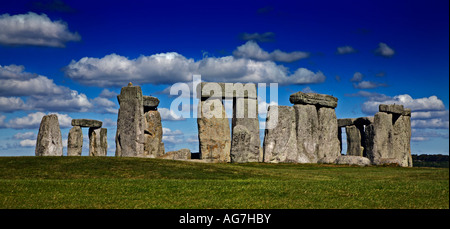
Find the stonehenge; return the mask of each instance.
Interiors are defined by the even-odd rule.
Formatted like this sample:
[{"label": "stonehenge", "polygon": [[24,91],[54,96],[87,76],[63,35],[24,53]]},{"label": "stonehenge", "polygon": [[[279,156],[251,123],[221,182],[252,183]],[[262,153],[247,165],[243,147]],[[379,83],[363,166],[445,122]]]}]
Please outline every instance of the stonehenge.
[{"label": "stonehenge", "polygon": [[41,121],[36,143],[35,154],[37,156],[63,156],[63,149],[62,138],[58,118],[56,114],[51,114],[43,117]]},{"label": "stonehenge", "polygon": [[164,145],[162,141],[162,137],[163,133],[160,114],[157,108],[159,104],[159,99],[151,96],[143,96],[142,91],[140,86],[133,86],[130,82],[127,86],[122,88],[120,93],[117,97],[120,108],[118,113],[116,137],[116,150],[115,155],[119,157],[142,157],[155,158],[164,154]]},{"label": "stonehenge", "polygon": [[[322,94],[297,92],[289,96],[291,106],[271,105],[268,108],[264,133],[264,139],[261,146],[258,111],[258,98],[255,84],[215,83],[201,82],[196,89],[199,97],[197,122],[200,158],[203,162],[236,163],[258,162],[275,163],[327,163],[364,166],[371,165],[397,164],[404,167],[412,167],[411,148],[411,109],[395,104],[380,104],[378,112],[372,117],[347,118],[337,119],[335,109],[338,104],[338,98]],[[139,157],[181,160],[192,160],[189,148],[165,153],[161,116],[158,110],[159,99],[152,96],[144,96],[140,86],[133,86],[130,82],[117,97],[120,108],[118,112],[115,157]],[[89,128],[89,156],[107,156],[107,129],[102,127],[102,121],[87,119],[72,119],[72,127],[68,133],[67,156],[81,156],[83,137],[81,128],[85,127]],[[61,134],[57,115],[45,115],[41,122],[37,139],[35,152],[35,156],[63,156]],[[223,100],[232,100],[233,104],[232,117],[227,117]],[[341,155],[343,128],[345,128],[347,151]]]},{"label": "stonehenge", "polygon": [[[203,82],[198,85],[197,89],[200,98],[197,122],[199,135],[199,148],[202,159],[213,162],[232,162],[236,163],[249,162],[256,162],[260,161],[262,157],[260,148],[259,125],[256,89],[256,84],[211,83]],[[231,128],[231,137],[228,117],[227,119],[222,99],[233,99],[233,114]]]},{"label": "stonehenge", "polygon": [[89,145],[89,156],[106,156],[108,147],[107,142],[107,128],[101,128],[103,123],[101,121],[89,119],[72,119],[71,124],[73,127],[69,130],[67,149],[67,156],[81,156],[82,150],[83,141],[83,137],[81,127],[88,127]]}]

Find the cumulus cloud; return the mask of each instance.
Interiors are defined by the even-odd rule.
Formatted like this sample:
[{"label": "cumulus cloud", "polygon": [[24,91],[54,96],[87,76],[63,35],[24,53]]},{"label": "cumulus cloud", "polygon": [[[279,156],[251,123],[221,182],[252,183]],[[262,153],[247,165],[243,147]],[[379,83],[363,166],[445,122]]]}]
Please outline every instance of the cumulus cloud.
[{"label": "cumulus cloud", "polygon": [[[36,113],[31,113],[26,116],[22,117],[18,117],[11,119],[6,123],[5,124],[3,120],[4,125],[3,126],[7,128],[18,129],[34,129],[39,128],[42,117],[46,115],[45,113],[41,112],[34,112]],[[65,114],[54,113],[58,116],[58,120],[61,128],[66,128],[71,127],[71,122],[72,118]]]},{"label": "cumulus cloud", "polygon": [[[33,73],[26,72],[24,66],[18,65],[0,66],[0,111],[9,112],[24,110],[34,110],[63,111],[84,112],[93,107],[93,106],[85,94],[79,92],[66,87],[55,84],[53,80],[47,77]],[[27,101],[25,101],[20,97],[25,97]]]},{"label": "cumulus cloud", "polygon": [[288,53],[282,51],[277,49],[270,53],[263,50],[256,42],[252,41],[248,41],[243,45],[239,46],[234,52],[233,50],[233,55],[238,58],[243,58],[250,59],[258,61],[268,61],[289,62],[293,62],[305,58],[309,57],[309,53],[297,51]]},{"label": "cumulus cloud", "polygon": [[336,55],[337,54],[348,54],[357,52],[357,50],[350,46],[340,46],[342,47],[337,47]]},{"label": "cumulus cloud", "polygon": [[26,140],[23,140],[19,142],[20,146],[25,147],[35,147],[36,145],[36,140],[28,139],[24,139]]},{"label": "cumulus cloud", "polygon": [[107,89],[103,89],[99,96],[99,97],[104,98],[116,98],[118,94],[119,93],[117,93],[113,91],[111,91]]},{"label": "cumulus cloud", "polygon": [[380,99],[376,100],[374,99],[370,99],[362,104],[362,111],[367,114],[373,114],[378,112],[378,108],[380,104],[398,104],[402,105],[407,108],[409,108],[413,111],[412,116],[414,116],[416,111],[442,111],[446,109],[442,101],[436,96],[432,96],[423,98],[413,99],[409,94],[402,94],[404,95],[399,95],[392,97],[384,96],[384,99]]},{"label": "cumulus cloud", "polygon": [[422,128],[441,129],[448,129],[449,127],[449,122],[450,121],[437,118],[433,119],[419,120],[411,120],[411,127],[416,128]]},{"label": "cumulus cloud", "polygon": [[375,54],[386,57],[392,57],[395,53],[395,51],[385,43],[381,42],[380,42],[377,49],[375,50]]},{"label": "cumulus cloud", "polygon": [[30,11],[29,13],[25,14],[12,15],[6,14],[0,15],[0,34],[0,44],[7,45],[27,45],[40,46],[61,47],[65,47],[65,44],[70,41],[77,41],[81,40],[80,34],[70,32],[66,23],[60,20],[56,21],[52,21],[47,15],[43,14],[39,15]]},{"label": "cumulus cloud", "polygon": [[353,87],[357,89],[371,89],[379,87],[387,87],[387,84],[374,82],[370,81],[360,81],[362,82],[354,83],[353,82]]},{"label": "cumulus cloud", "polygon": [[326,77],[319,71],[315,73],[305,68],[300,68],[291,74],[287,68],[272,61],[257,61],[245,58],[236,58],[232,56],[227,56],[218,58],[214,57],[207,57],[197,61],[193,59],[189,59],[177,53],[172,52],[168,53],[162,53],[149,56],[141,56],[135,59],[131,59],[115,54],[106,55],[102,58],[86,57],[82,58],[78,61],[72,60],[70,64],[64,68],[65,75],[70,78],[84,85],[104,87],[120,87],[132,82],[137,85],[142,84],[169,84],[192,81],[192,75],[196,74],[200,74],[205,81],[234,82],[251,82],[256,83],[263,82],[265,83],[276,82],[280,84],[307,84],[324,82]]},{"label": "cumulus cloud", "polygon": [[250,40],[260,42],[271,42],[275,40],[275,34],[272,32],[266,32],[266,33],[259,34],[261,33],[241,33],[239,37],[240,37],[241,40],[249,41]]},{"label": "cumulus cloud", "polygon": [[181,115],[177,115],[175,112],[169,109],[165,108],[158,108],[159,113],[160,112],[162,122],[163,121],[178,121],[185,120]]},{"label": "cumulus cloud", "polygon": [[37,137],[36,133],[32,132],[26,132],[22,133],[18,133],[13,136],[14,139],[24,140],[27,139],[35,139]]}]

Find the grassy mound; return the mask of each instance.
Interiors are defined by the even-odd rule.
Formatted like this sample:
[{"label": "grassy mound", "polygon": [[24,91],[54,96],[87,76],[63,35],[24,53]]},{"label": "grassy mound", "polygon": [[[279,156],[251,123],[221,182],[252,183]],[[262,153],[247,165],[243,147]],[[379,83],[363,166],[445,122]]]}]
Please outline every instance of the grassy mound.
[{"label": "grassy mound", "polygon": [[0,208],[215,208],[368,208],[449,208],[449,170],[440,168],[363,167],[308,164],[273,164],[257,163],[235,164],[211,164],[155,159],[100,157],[0,157]]}]

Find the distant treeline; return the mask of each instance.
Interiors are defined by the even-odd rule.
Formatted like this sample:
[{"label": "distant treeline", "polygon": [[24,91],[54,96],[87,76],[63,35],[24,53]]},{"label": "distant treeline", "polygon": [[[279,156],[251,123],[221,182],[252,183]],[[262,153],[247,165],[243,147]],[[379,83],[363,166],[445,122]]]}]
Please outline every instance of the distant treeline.
[{"label": "distant treeline", "polygon": [[448,155],[436,154],[425,154],[417,155],[413,154],[412,156],[413,162],[413,166],[416,167],[434,167],[449,168],[449,157]]}]

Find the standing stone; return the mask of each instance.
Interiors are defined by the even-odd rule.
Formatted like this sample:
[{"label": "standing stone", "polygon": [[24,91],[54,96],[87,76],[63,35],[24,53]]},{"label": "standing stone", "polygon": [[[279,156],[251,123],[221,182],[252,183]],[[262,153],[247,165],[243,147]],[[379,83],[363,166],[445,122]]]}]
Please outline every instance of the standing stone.
[{"label": "standing stone", "polygon": [[[231,161],[234,162],[258,162],[260,159],[260,138],[257,99],[249,98],[233,98],[233,106],[232,131],[233,139],[231,149],[231,155],[243,155],[235,158],[247,159],[248,161]],[[235,133],[234,132],[236,126],[240,125],[244,127],[248,133],[250,138],[248,147],[243,147],[247,150],[238,152],[237,150],[242,149],[242,144],[234,140]],[[242,135],[240,133],[235,136]],[[233,144],[237,144],[237,146],[233,146]]]},{"label": "standing stone", "polygon": [[145,123],[142,91],[140,87],[129,84],[128,86],[121,89],[121,93],[117,96],[120,107],[118,114],[116,138],[116,156],[129,157],[144,157],[144,144],[145,140],[144,135]]},{"label": "standing stone", "polygon": [[145,126],[144,135],[145,139],[144,146],[144,157],[148,157],[153,158],[158,157],[164,154],[164,145],[162,141],[163,131],[161,121],[161,117],[159,111],[155,110],[150,110],[145,112]]},{"label": "standing stone", "polygon": [[400,165],[404,167],[412,167],[412,159],[410,150],[411,128],[411,122],[409,116],[400,115],[393,124],[393,143],[392,150],[394,157],[400,161]]},{"label": "standing stone", "polygon": [[300,157],[307,159],[306,163],[316,163],[318,159],[317,154],[319,147],[318,143],[319,135],[319,122],[316,107],[313,105],[302,105],[296,104],[294,106],[296,122],[297,146],[297,150]]},{"label": "standing stone", "polygon": [[[273,163],[285,162],[304,163],[308,162],[308,158],[301,158],[297,152],[297,139],[296,132],[295,111],[293,107],[285,106],[269,106],[267,114],[266,125],[263,147],[264,153],[263,152],[264,157],[263,161]],[[276,123],[273,128],[267,125],[271,123]],[[278,120],[271,120],[275,118]]]},{"label": "standing stone", "polygon": [[347,144],[347,151],[346,155],[351,156],[363,156],[363,151],[364,149],[361,144],[361,135],[360,131],[356,126],[352,125],[350,126],[346,126]]},{"label": "standing stone", "polygon": [[90,129],[89,127],[89,156],[106,156],[107,154],[107,129],[105,128],[95,128],[91,127]]},{"label": "standing stone", "polygon": [[57,115],[51,114],[52,115],[47,115],[43,117],[41,121],[36,143],[35,154],[37,156],[63,156],[63,149],[62,138],[59,124]]},{"label": "standing stone", "polygon": [[82,130],[80,126],[73,126],[70,130],[68,136],[67,152],[67,156],[81,156],[82,152],[83,139]]},{"label": "standing stone", "polygon": [[259,158],[259,154],[250,153],[255,149],[252,147],[251,143],[253,135],[245,126],[240,125],[236,125],[233,129],[233,138],[232,136],[233,141],[231,147],[231,162],[236,163],[254,162],[258,162]]},{"label": "standing stone", "polygon": [[392,122],[392,114],[381,112],[375,113],[373,124],[366,126],[365,132],[366,136],[367,157],[373,162],[380,158],[393,158],[392,151],[392,143],[393,139],[392,129],[393,131]]},{"label": "standing stone", "polygon": [[334,158],[340,156],[340,148],[338,136],[338,130],[337,132],[338,127],[337,120],[334,108],[325,107],[321,107],[318,111],[319,132],[318,137],[319,137],[318,142],[318,146],[317,158],[329,157]]},{"label": "standing stone", "polygon": [[202,159],[211,162],[230,162],[230,156],[231,140],[229,122],[228,118],[226,116],[225,110],[221,98],[202,100],[199,103],[199,118],[197,118],[199,142],[199,148]]}]

